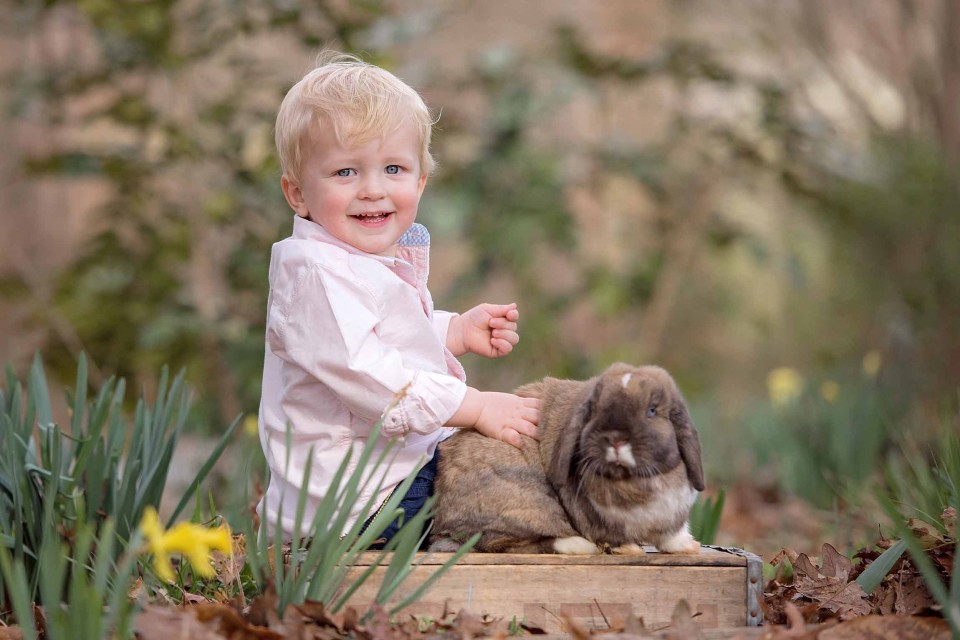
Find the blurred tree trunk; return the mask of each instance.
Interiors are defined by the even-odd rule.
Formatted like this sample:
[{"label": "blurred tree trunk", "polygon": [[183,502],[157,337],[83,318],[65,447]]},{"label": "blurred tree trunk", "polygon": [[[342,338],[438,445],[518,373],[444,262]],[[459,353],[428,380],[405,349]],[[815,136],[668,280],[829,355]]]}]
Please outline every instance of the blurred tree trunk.
[{"label": "blurred tree trunk", "polygon": [[715,170],[701,178],[686,191],[675,205],[677,210],[671,217],[679,221],[666,242],[665,259],[662,271],[655,284],[643,317],[643,327],[640,333],[645,350],[644,356],[647,361],[656,362],[661,360],[664,353],[664,346],[669,342],[667,338],[671,319],[676,309],[678,297],[689,275],[697,254],[703,245],[703,239],[708,230],[714,207],[714,189],[719,171]]},{"label": "blurred tree trunk", "polygon": [[191,292],[197,313],[203,322],[200,344],[203,367],[208,374],[204,382],[215,396],[219,422],[229,422],[241,412],[241,403],[238,392],[238,384],[225,355],[223,343],[220,336],[229,312],[227,302],[232,294],[230,286],[226,279],[227,263],[231,246],[238,242],[235,233],[229,233],[205,220],[201,214],[191,219],[191,235],[192,243],[188,275]]},{"label": "blurred tree trunk", "polygon": [[960,183],[960,0],[942,0],[942,17],[939,52],[939,64],[942,74],[943,88],[937,104],[938,108],[937,114],[942,146],[953,167],[954,174]]}]

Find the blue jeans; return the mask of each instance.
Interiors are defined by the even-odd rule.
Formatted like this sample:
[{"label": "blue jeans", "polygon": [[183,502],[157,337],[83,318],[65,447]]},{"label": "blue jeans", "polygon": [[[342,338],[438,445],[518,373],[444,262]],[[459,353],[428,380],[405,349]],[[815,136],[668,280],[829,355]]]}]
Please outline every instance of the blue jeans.
[{"label": "blue jeans", "polygon": [[[434,484],[439,456],[440,456],[438,448],[431,459],[419,471],[404,497],[399,504],[404,514],[402,518],[403,522],[408,521],[423,508],[424,504],[434,491]],[[401,525],[401,517],[392,521],[370,547],[372,549],[381,549],[398,531]],[[370,525],[377,514],[373,514],[367,519],[363,526],[363,531]],[[429,526],[430,520],[424,525]]]}]

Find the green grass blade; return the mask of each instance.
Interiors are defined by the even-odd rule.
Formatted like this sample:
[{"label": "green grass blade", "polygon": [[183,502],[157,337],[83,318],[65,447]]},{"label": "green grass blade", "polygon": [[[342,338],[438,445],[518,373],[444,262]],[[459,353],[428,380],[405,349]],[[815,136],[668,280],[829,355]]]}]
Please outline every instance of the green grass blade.
[{"label": "green grass blade", "polygon": [[436,570],[422,583],[412,592],[388,611],[392,616],[407,606],[419,600],[434,583],[466,554],[470,551],[483,534],[479,532],[475,534],[442,565]]},{"label": "green grass blade", "polygon": [[102,594],[108,592],[108,581],[110,574],[113,556],[113,550],[116,540],[115,533],[115,525],[113,519],[108,519],[103,524],[99,533],[99,540],[96,551],[96,558],[93,570],[93,586],[95,591]]},{"label": "green grass blade", "polygon": [[385,549],[379,553],[375,554],[375,558],[369,564],[340,594],[330,607],[330,613],[337,613],[346,603],[355,591],[367,581],[370,577],[383,563],[389,552]]},{"label": "green grass blade", "polygon": [[[61,609],[60,604],[64,590],[69,553],[65,545],[52,536],[46,536],[40,549],[39,576],[39,582],[40,604],[44,605],[48,612],[47,624],[56,628],[61,625],[58,614]],[[55,637],[66,637],[65,634],[51,634]]]},{"label": "green grass blade", "polygon": [[13,560],[6,548],[0,546],[0,576],[2,576],[5,589],[12,602],[23,640],[35,640],[37,636],[32,605],[32,591],[23,562]]},{"label": "green grass blade", "polygon": [[34,358],[30,373],[30,382],[28,394],[32,400],[31,404],[35,409],[38,422],[42,425],[51,425],[53,421],[52,407],[44,369],[39,353],[37,353]]},{"label": "green grass blade", "polygon": [[160,453],[157,458],[144,456],[143,470],[135,496],[135,517],[138,521],[144,507],[148,505],[158,507],[166,484],[169,468],[175,452],[177,441],[177,435],[175,432],[165,443],[161,443],[154,451]]},{"label": "green grass blade", "polygon": [[435,498],[431,497],[427,501],[422,509],[401,526],[395,537],[396,547],[375,600],[379,604],[383,605],[391,598],[395,590],[408,576],[412,570],[413,560],[422,542],[423,529],[426,522],[431,513]]},{"label": "green grass blade", "polygon": [[78,360],[75,390],[72,396],[72,401],[70,406],[72,411],[71,428],[71,433],[78,437],[82,431],[83,419],[85,413],[87,398],[88,374],[86,356],[81,353]]},{"label": "green grass blade", "polygon": [[[376,506],[376,499],[382,487],[383,475],[378,472],[395,443],[389,442],[369,471],[363,484],[359,486],[363,477],[366,463],[375,447],[373,437],[365,445],[356,468],[341,491],[337,491],[338,485],[332,485],[327,497],[329,501],[324,510],[329,525],[323,541],[324,547],[317,573],[325,579],[312,582],[308,594],[311,599],[327,602],[332,598],[357,555],[367,549],[391,520],[375,519],[365,530],[361,531],[369,515]],[[351,506],[356,503],[358,495],[364,491],[375,476],[380,478],[370,495],[375,497],[361,506],[350,530],[340,537],[351,511]],[[386,515],[393,512],[410,483],[404,483],[394,491],[380,510],[380,515]]]},{"label": "green grass blade", "polygon": [[[62,635],[58,633],[53,637],[67,637],[73,634],[82,637],[94,637],[101,618],[103,603],[99,593],[91,590],[88,578],[90,571],[89,564],[93,542],[93,531],[85,525],[79,529],[74,541],[73,559],[66,558],[66,563],[69,574],[68,584],[67,611],[57,620],[62,626]],[[53,603],[46,602],[48,609]]]},{"label": "green grass blade", "polygon": [[[351,445],[333,476],[328,490],[317,507],[310,524],[313,537],[304,561],[304,569],[309,575],[309,585],[305,593],[308,598],[322,601],[323,590],[334,580],[334,569],[339,557],[335,550],[342,529],[341,516],[345,508],[349,510],[350,503],[343,502],[341,491],[353,493],[361,480],[363,467],[358,463],[349,477],[344,482],[344,477],[351,464],[354,449]],[[369,448],[369,440],[364,449]]]},{"label": "green grass blade", "polygon": [[867,595],[871,594],[883,580],[887,575],[895,564],[907,549],[907,543],[902,539],[897,541],[894,545],[887,549],[862,572],[856,581]]},{"label": "green grass blade", "polygon": [[237,416],[217,443],[213,450],[199,470],[190,484],[185,491],[183,496],[175,508],[167,524],[168,527],[172,524],[186,506],[191,496],[200,484],[204,481],[220,458],[228,443],[232,442],[233,436],[240,424],[241,416]]},{"label": "green grass blade", "polygon": [[[366,550],[399,515],[399,504],[403,499],[417,474],[413,471],[391,493],[367,528],[360,532],[370,513],[376,505],[374,498],[363,505],[352,527],[343,537],[332,553],[328,553],[325,558],[327,581],[311,595],[316,599],[325,602],[333,598],[359,554]],[[384,449],[368,476],[368,480],[376,475],[380,475],[380,479],[371,495],[378,496],[382,485],[383,475],[377,473],[383,463],[395,444],[392,440]],[[341,531],[349,510],[351,495],[343,497],[345,508],[341,509],[341,517],[336,522],[334,531]]]},{"label": "green grass blade", "polygon": [[36,423],[36,405],[32,388],[33,385],[28,382],[27,388],[24,392],[25,403],[24,406],[24,412],[20,417],[20,423],[18,427],[18,432],[29,445],[29,453],[35,460],[36,452],[34,438],[34,426]]},{"label": "green grass blade", "polygon": [[414,568],[414,560],[420,536],[412,533],[412,528],[401,528],[390,542],[395,543],[392,547],[392,554],[386,568],[384,576],[374,600],[376,604],[385,605],[402,582],[407,578]]},{"label": "green grass blade", "polygon": [[[960,606],[954,601],[957,596],[948,592],[947,588],[941,580],[938,572],[926,552],[912,532],[902,519],[894,504],[887,497],[879,496],[881,505],[892,520],[895,529],[898,535],[905,543],[911,559],[921,574],[928,589],[936,602],[941,606],[944,617],[948,622],[954,635],[960,636]],[[960,551],[960,536],[958,538],[956,551]]]},{"label": "green grass blade", "polygon": [[127,544],[127,549],[118,568],[114,573],[114,580],[109,598],[108,617],[105,625],[105,629],[115,629],[115,638],[125,639],[133,637],[133,629],[134,613],[138,605],[129,596],[130,589],[134,579],[138,558],[139,549],[143,541],[142,534],[137,530]]}]

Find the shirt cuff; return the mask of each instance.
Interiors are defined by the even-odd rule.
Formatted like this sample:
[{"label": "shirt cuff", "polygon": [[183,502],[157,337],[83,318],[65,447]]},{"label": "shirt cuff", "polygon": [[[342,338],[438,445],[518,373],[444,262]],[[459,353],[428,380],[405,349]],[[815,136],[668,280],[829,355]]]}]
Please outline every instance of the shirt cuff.
[{"label": "shirt cuff", "polygon": [[467,388],[465,383],[451,375],[435,374],[418,371],[409,385],[400,391],[381,416],[382,431],[386,436],[399,437],[408,433],[429,434],[446,424],[459,408],[466,394]]},{"label": "shirt cuff", "polygon": [[434,310],[432,321],[433,328],[441,343],[445,345],[450,323],[454,317],[458,316],[459,314],[451,312],[439,310]]}]

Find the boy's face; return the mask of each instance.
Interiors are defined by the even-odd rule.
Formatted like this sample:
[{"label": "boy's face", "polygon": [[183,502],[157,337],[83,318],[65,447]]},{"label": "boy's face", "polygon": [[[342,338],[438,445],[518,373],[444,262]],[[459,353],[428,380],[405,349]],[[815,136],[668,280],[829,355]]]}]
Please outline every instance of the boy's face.
[{"label": "boy's face", "polygon": [[421,172],[418,134],[414,123],[406,123],[390,135],[346,148],[335,137],[331,127],[325,127],[311,136],[301,171],[301,184],[295,185],[285,177],[281,179],[281,185],[288,202],[297,214],[319,224],[336,238],[368,253],[386,256],[395,256],[397,240],[415,222],[419,201],[428,177]]}]

